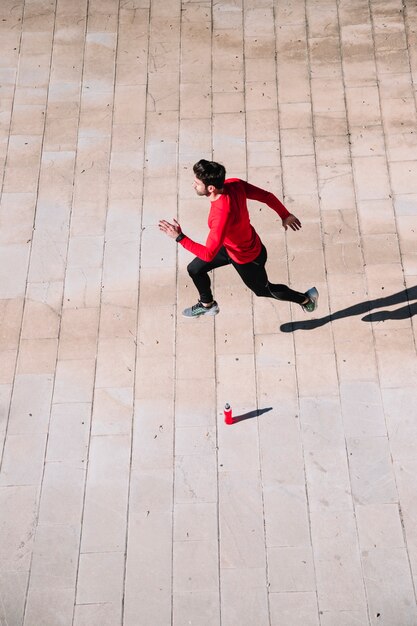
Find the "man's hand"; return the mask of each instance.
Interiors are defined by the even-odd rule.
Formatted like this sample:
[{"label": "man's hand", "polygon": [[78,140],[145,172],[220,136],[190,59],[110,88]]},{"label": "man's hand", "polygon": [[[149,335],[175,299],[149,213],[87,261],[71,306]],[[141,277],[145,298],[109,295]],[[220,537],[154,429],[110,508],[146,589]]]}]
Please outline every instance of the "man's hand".
[{"label": "man's hand", "polygon": [[174,239],[176,239],[181,232],[181,228],[179,224],[176,220],[177,219],[173,218],[174,225],[170,223],[165,220],[160,220],[159,223],[159,229],[170,237]]},{"label": "man's hand", "polygon": [[289,226],[292,230],[296,231],[302,228],[301,223],[297,217],[291,214],[288,217],[283,220],[282,219],[282,224],[285,230],[287,230]]}]

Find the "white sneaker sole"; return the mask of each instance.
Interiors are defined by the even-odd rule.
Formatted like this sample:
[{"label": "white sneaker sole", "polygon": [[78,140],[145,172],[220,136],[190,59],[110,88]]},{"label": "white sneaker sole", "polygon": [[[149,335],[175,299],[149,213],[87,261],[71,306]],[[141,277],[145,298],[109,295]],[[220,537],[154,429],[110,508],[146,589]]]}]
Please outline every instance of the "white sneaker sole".
[{"label": "white sneaker sole", "polygon": [[212,307],[205,312],[197,315],[190,315],[186,312],[190,309],[186,309],[182,312],[182,316],[188,319],[194,319],[203,317],[208,316],[213,316],[217,315],[220,311],[219,307],[217,305],[216,307]]}]

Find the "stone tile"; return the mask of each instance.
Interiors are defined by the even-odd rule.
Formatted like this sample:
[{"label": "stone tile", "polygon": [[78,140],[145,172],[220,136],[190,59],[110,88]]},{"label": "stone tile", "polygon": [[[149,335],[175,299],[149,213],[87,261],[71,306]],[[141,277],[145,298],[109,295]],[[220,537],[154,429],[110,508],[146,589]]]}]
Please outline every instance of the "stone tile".
[{"label": "stone tile", "polygon": [[17,349],[12,350],[2,350],[0,353],[0,384],[12,384],[15,373],[15,368],[17,356]]},{"label": "stone tile", "polygon": [[399,508],[397,504],[372,504],[368,505],[357,505],[355,509],[356,511],[359,538],[361,546],[364,551],[376,548],[381,549],[404,548],[404,541],[403,532]]},{"label": "stone tile", "polygon": [[350,164],[327,164],[318,166],[318,177],[319,195],[321,202],[322,211],[332,210],[336,207],[341,210],[348,210],[353,208],[355,204],[354,192],[352,174]]},{"label": "stone tile", "polygon": [[395,232],[394,215],[391,199],[387,199],[385,200],[373,200],[363,201],[358,203],[358,213],[361,227],[361,231],[365,234],[380,234],[391,233]]},{"label": "stone tile", "polygon": [[[409,387],[416,373],[417,363],[416,364],[415,353],[410,342],[412,334],[410,328],[394,328],[390,330],[377,329],[376,335],[377,341],[377,350],[381,384],[383,388],[397,387],[403,385]],[[400,378],[400,370],[403,370],[403,374]]]},{"label": "stone tile", "polygon": [[[135,393],[136,397],[142,399],[146,398],[151,400],[157,398],[172,398],[174,383],[173,375],[174,377],[173,361],[171,357],[155,357],[143,357],[137,361],[136,376],[136,380],[141,383],[136,386]],[[157,379],[160,385],[156,386],[154,382]]]},{"label": "stone tile", "polygon": [[350,159],[349,152],[349,145],[345,138],[340,136],[324,136],[324,137],[315,137],[315,146],[317,163],[321,165],[330,165],[338,163],[348,163]]},{"label": "stone tile", "polygon": [[384,50],[376,53],[377,66],[379,74],[396,74],[405,72],[408,68],[408,56],[406,50],[388,49],[390,50]]},{"label": "stone tile", "polygon": [[305,467],[309,497],[310,511],[345,510],[349,511],[353,508],[352,497],[350,491],[350,481],[346,456],[346,452],[344,448],[336,449],[325,449],[318,451],[309,451],[305,458]]},{"label": "stone tile", "polygon": [[312,552],[310,547],[270,547],[268,550],[268,568],[271,592],[308,592],[315,590],[315,578]]},{"label": "stone tile", "polygon": [[214,453],[209,454],[193,455],[185,455],[176,457],[175,468],[175,503],[215,502],[217,497],[216,462]]},{"label": "stone tile", "polygon": [[139,253],[137,242],[133,241],[119,242],[121,241],[111,241],[106,244],[103,272],[103,287],[108,291],[124,291],[137,286]]},{"label": "stone tile", "polygon": [[381,123],[381,113],[380,109],[378,88],[375,86],[351,87],[346,90],[347,107],[350,126],[369,126]]},{"label": "stone tile", "polygon": [[93,236],[83,237],[80,236],[76,237],[71,237],[69,243],[68,257],[67,261],[69,266],[74,267],[92,268],[96,267],[100,267],[102,263],[103,253],[104,238],[100,236]]},{"label": "stone tile", "polygon": [[277,484],[272,483],[264,485],[263,491],[264,497],[266,544],[268,548],[275,547],[297,547],[308,546],[310,542],[308,513],[307,504],[306,493],[304,485]]},{"label": "stone tile", "polygon": [[161,512],[165,512],[172,509],[173,483],[172,469],[164,469],[142,470],[132,470],[132,475],[130,496],[130,502],[137,512],[147,518],[151,514],[155,514]]},{"label": "stone tile", "polygon": [[281,624],[284,626],[296,626],[301,623],[307,626],[316,626],[320,623],[319,620],[317,604],[317,598],[315,592],[270,592],[269,599],[271,615],[271,623],[275,626]]},{"label": "stone tile", "polygon": [[[316,175],[314,164],[314,162],[311,156],[289,156],[282,159],[283,163],[284,184],[286,189],[287,194],[298,193],[303,193],[307,194],[315,192],[317,188]],[[303,175],[301,178],[298,172],[303,171]]]},{"label": "stone tile", "polygon": [[173,333],[175,321],[175,311],[173,306],[167,307],[146,306],[142,305],[139,312],[138,321],[139,329],[138,354],[140,357],[153,356],[172,356],[174,348],[174,337]]},{"label": "stone tile", "polygon": [[132,428],[133,414],[133,391],[131,387],[123,388],[115,387],[117,388],[103,388],[95,390],[91,432],[94,435],[116,435],[129,434]]},{"label": "stone tile", "polygon": [[100,301],[101,279],[101,268],[95,268],[87,269],[79,268],[68,268],[66,275],[63,308],[94,308],[99,306]]},{"label": "stone tile", "polygon": [[[357,541],[353,511],[323,509],[316,517],[316,512],[312,513],[312,538],[317,586],[318,601],[320,613],[346,611],[352,612],[353,616],[366,613],[366,599],[360,559],[359,548]],[[351,623],[348,619],[347,623]]]},{"label": "stone tile", "polygon": [[91,402],[93,391],[93,382],[95,363],[93,359],[86,359],[80,360],[75,359],[71,360],[62,360],[57,362],[56,376],[54,394],[54,403],[79,402]]},{"label": "stone tile", "polygon": [[30,433],[46,433],[48,429],[48,425],[53,386],[53,376],[48,374],[28,374],[16,376],[11,403],[8,427],[8,433],[11,435],[27,435]]},{"label": "stone tile", "polygon": [[17,365],[17,373],[22,375],[39,374],[48,374],[52,375],[56,365],[56,359],[58,340],[54,338],[48,338],[46,339],[22,339],[21,343]]},{"label": "stone tile", "polygon": [[382,437],[386,435],[386,427],[380,391],[376,382],[354,381],[341,382],[340,389],[344,429],[347,437],[354,437],[373,436]]},{"label": "stone tile", "polygon": [[1,231],[0,240],[1,244],[22,244],[30,240],[32,236],[35,205],[35,196],[31,193],[3,193],[0,208],[0,227]]},{"label": "stone tile", "polygon": [[12,570],[0,573],[0,582],[2,590],[2,604],[0,610],[0,617],[4,623],[23,623],[26,597],[26,592],[29,575],[29,571],[20,572]]},{"label": "stone tile", "polygon": [[2,470],[0,477],[0,486],[14,486],[37,485],[41,482],[43,468],[46,442],[46,434],[32,434],[30,435],[21,434],[7,436],[4,448]]},{"label": "stone tile", "polygon": [[392,183],[392,188],[395,194],[399,194],[416,193],[417,189],[417,185],[415,180],[416,168],[414,161],[404,161],[398,162],[394,162],[390,164],[390,168]]},{"label": "stone tile", "polygon": [[132,468],[144,471],[162,469],[172,470],[173,466],[174,442],[173,403],[171,399],[161,398],[160,399],[148,400],[140,399],[135,402],[135,412],[133,434]]},{"label": "stone tile", "polygon": [[107,602],[121,603],[124,561],[124,554],[117,552],[111,552],[107,553],[95,553],[81,554],[80,559],[76,601],[79,604],[95,604]]},{"label": "stone tile", "polygon": [[335,359],[333,354],[327,354],[320,357],[321,364],[320,368],[313,371],[311,369],[311,360],[309,356],[299,355],[298,359],[297,372],[299,383],[299,390],[300,396],[321,396],[336,395],[338,386],[337,375],[335,364]]},{"label": "stone tile", "polygon": [[350,141],[352,157],[359,157],[382,156],[385,154],[385,149],[383,128],[381,124],[365,126],[367,125],[351,126],[350,129]]},{"label": "stone tile", "polygon": [[[60,590],[71,591],[75,584],[78,564],[79,544],[79,527],[66,525],[38,525],[34,544],[28,602],[29,606],[36,605],[36,599],[38,595],[44,595],[49,589],[51,593],[51,604],[57,609],[57,604],[54,598]],[[72,609],[73,601],[73,596],[70,605]]]},{"label": "stone tile", "polygon": [[75,525],[80,523],[83,502],[85,475],[85,463],[63,463],[65,462],[53,463],[50,462],[45,464],[44,476],[42,486],[42,496],[39,511],[39,523],[44,524],[64,524]]},{"label": "stone tile", "polygon": [[234,472],[222,472],[219,477],[220,529],[222,540],[220,548],[220,562],[222,568],[234,568],[239,569],[263,567],[266,560],[264,530],[262,516],[262,498],[259,472],[246,472],[245,477],[246,489],[239,482],[239,475]]},{"label": "stone tile", "polygon": [[191,387],[189,380],[185,379],[176,381],[176,423],[177,427],[197,426],[214,426],[216,419],[215,394],[215,384],[213,378],[204,378],[200,379],[193,379]]},{"label": "stone tile", "polygon": [[105,436],[103,437],[93,437],[90,444],[88,468],[83,519],[83,528],[81,544],[81,551],[86,553],[99,552],[118,552],[123,549],[125,542],[127,519],[127,501],[129,485],[130,455],[130,438],[126,436]]},{"label": "stone tile", "polygon": [[[217,551],[218,545],[217,540],[199,540],[191,542],[185,541],[174,542],[173,549],[173,593],[200,592],[209,592],[216,593],[219,585],[218,558]],[[200,566],[204,561],[204,569]]]},{"label": "stone tile", "polygon": [[300,420],[302,432],[302,439],[304,448],[309,451],[332,450],[337,450],[344,446],[345,429],[342,420],[342,414],[339,397],[306,397],[300,399]]},{"label": "stone tile", "polygon": [[378,380],[378,372],[376,355],[371,341],[368,339],[359,346],[353,346],[350,341],[346,341],[338,343],[337,350],[337,358],[338,372],[340,381],[356,381],[360,380],[369,381],[374,381]]},{"label": "stone tile", "polygon": [[221,570],[221,595],[222,603],[221,608],[222,618],[225,623],[235,623],[244,624],[248,626],[254,622],[267,623],[269,618],[268,611],[268,602],[267,598],[265,568],[227,568]]},{"label": "stone tile", "polygon": [[363,504],[392,503],[398,501],[398,497],[391,461],[387,437],[372,437],[348,439],[347,443],[349,454],[349,462],[351,469],[352,493],[356,503]]},{"label": "stone tile", "polygon": [[97,388],[128,387],[133,386],[136,348],[134,338],[129,338],[122,338],[100,339],[98,343],[97,358],[97,367],[95,384]]},{"label": "stone tile", "polygon": [[[362,559],[371,619],[372,624],[400,621],[405,624],[413,622],[417,611],[409,565],[405,549],[376,548],[363,552]],[[391,576],[386,576],[387,568]]]},{"label": "stone tile", "polygon": [[76,604],[74,608],[74,626],[111,626],[116,623],[121,621],[122,617],[122,608],[120,604],[116,602],[106,602],[101,604]]},{"label": "stone tile", "polygon": [[84,461],[87,457],[89,438],[91,414],[91,405],[88,403],[71,403],[67,404],[56,404],[52,406],[50,422],[46,460],[55,462],[64,461],[68,462],[75,461],[80,462]]},{"label": "stone tile", "polygon": [[279,107],[280,115],[280,127],[283,129],[287,129],[309,128],[312,126],[311,117],[311,106],[309,102],[291,102],[285,103],[280,101]]},{"label": "stone tile", "polygon": [[194,455],[207,454],[211,452],[215,452],[216,448],[215,431],[202,427],[197,426],[193,427],[177,428],[175,434],[175,453],[180,456],[194,454]]},{"label": "stone tile", "polygon": [[165,623],[171,621],[172,598],[172,512],[170,504],[166,505],[165,510],[138,511],[133,501],[129,526],[126,572],[124,621],[129,625],[134,626],[138,620],[147,623]]},{"label": "stone tile", "polygon": [[401,389],[395,388],[382,390],[382,396],[386,422],[392,456],[395,460],[414,455],[413,448],[415,437],[415,405],[414,401],[415,393],[415,389],[405,387]]},{"label": "stone tile", "polygon": [[[385,160],[383,157],[374,156],[370,157],[353,157],[353,166],[354,176],[357,194],[357,198],[361,201],[367,200],[384,199],[388,197],[390,193],[388,179],[388,174]],[[400,187],[400,185],[396,186],[393,180],[393,190],[396,192],[408,192],[407,185]],[[374,173],[371,181],[367,174],[370,170]],[[391,174],[393,177],[393,172],[391,169]]]},{"label": "stone tile", "polygon": [[96,354],[99,317],[99,310],[96,308],[72,308],[63,310],[61,321],[60,336],[58,356],[59,360],[84,359],[94,358]]},{"label": "stone tile", "polygon": [[219,596],[218,591],[214,592],[206,591],[194,591],[192,592],[180,592],[174,593],[173,600],[173,624],[178,624],[190,622],[197,625],[204,626],[202,625],[213,626],[218,624],[220,620]]},{"label": "stone tile", "polygon": [[[2,575],[8,574],[16,581],[18,589],[25,577],[19,575],[30,571],[30,563],[36,526],[36,514],[38,499],[38,486],[2,486],[0,490],[0,499],[3,512],[9,512],[2,516],[3,520],[0,532],[0,542],[2,555],[1,570]],[[18,510],[20,515],[15,515]],[[7,587],[2,587],[5,591]]]},{"label": "stone tile", "polygon": [[63,285],[60,281],[56,283],[31,283],[27,284],[26,300],[22,328],[22,337],[27,339],[42,338],[52,338],[58,336],[58,332],[60,320],[60,310],[62,302],[62,297]]},{"label": "stone tile", "polygon": [[73,614],[74,594],[72,588],[63,588],[48,587],[44,588],[29,588],[27,603],[25,613],[25,623],[31,626],[36,626],[41,619],[45,623],[59,623],[64,624],[69,623],[72,619]]},{"label": "stone tile", "polygon": [[23,244],[4,244],[0,245],[0,265],[1,269],[0,276],[0,297],[3,299],[11,299],[23,297],[24,295],[29,255],[30,250],[29,246],[26,242]]}]

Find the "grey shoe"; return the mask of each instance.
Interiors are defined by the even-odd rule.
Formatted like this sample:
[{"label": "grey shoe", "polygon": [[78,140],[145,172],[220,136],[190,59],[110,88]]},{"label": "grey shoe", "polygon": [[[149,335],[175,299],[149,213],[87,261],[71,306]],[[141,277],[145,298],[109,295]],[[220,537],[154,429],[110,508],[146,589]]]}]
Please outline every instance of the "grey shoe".
[{"label": "grey shoe", "polygon": [[310,313],[314,312],[317,309],[318,305],[318,300],[319,294],[316,288],[314,287],[310,289],[304,294],[310,299],[307,303],[301,305],[304,311]]},{"label": "grey shoe", "polygon": [[183,316],[188,318],[197,317],[204,315],[214,316],[219,312],[219,308],[217,303],[215,300],[210,307],[205,307],[199,300],[196,304],[191,307],[185,309],[182,313]]}]

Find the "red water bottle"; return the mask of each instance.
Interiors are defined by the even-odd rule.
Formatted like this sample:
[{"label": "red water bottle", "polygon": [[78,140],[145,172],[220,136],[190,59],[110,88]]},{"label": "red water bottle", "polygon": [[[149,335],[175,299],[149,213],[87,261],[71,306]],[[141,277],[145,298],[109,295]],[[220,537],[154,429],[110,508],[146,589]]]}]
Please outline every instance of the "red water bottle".
[{"label": "red water bottle", "polygon": [[232,410],[228,402],[225,404],[224,413],[224,420],[225,424],[230,425],[234,423],[232,415]]}]

